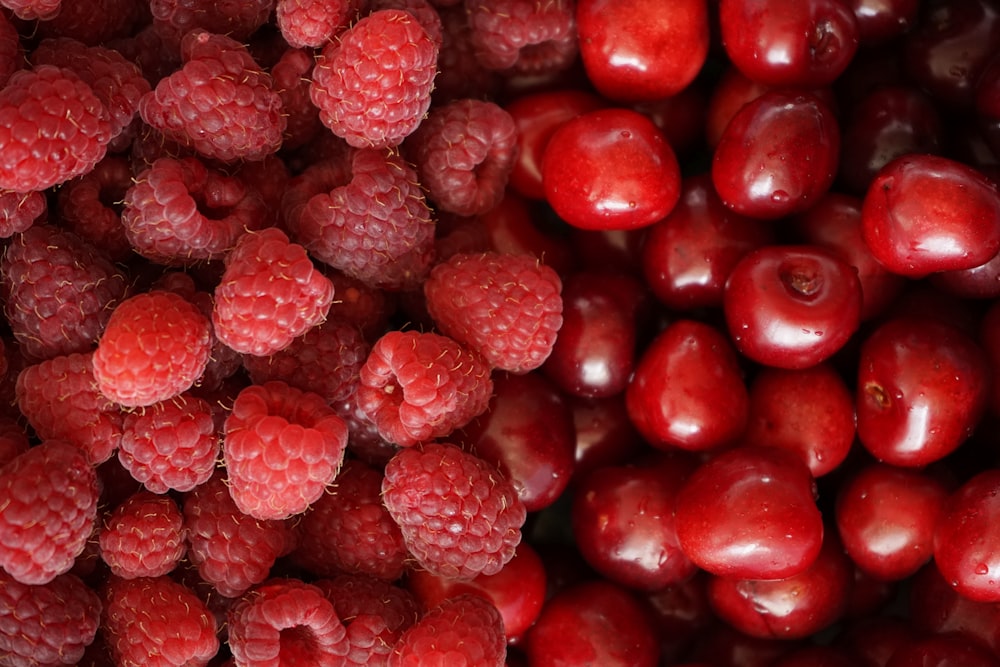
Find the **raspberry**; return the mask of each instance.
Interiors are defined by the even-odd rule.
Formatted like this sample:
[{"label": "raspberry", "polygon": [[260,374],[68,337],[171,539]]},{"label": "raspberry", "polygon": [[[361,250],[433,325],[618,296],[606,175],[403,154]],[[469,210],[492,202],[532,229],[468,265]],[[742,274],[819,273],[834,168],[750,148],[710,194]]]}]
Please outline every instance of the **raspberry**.
[{"label": "raspberry", "polygon": [[104,587],[104,610],[102,617],[102,630],[116,662],[123,667],[204,667],[219,651],[216,620],[207,607],[192,590],[166,577],[123,579],[112,577]]},{"label": "raspberry", "polygon": [[372,286],[395,289],[415,288],[426,276],[432,262],[434,225],[423,192],[419,186],[416,173],[399,155],[380,150],[356,150],[351,160],[352,175],[349,183],[312,196],[300,209],[289,209],[288,225],[292,236],[320,261]]},{"label": "raspberry", "polygon": [[418,126],[429,106],[436,66],[438,47],[417,19],[404,10],[388,9],[373,12],[361,19],[324,47],[313,70],[311,94],[313,101],[320,110],[320,119],[336,135],[344,138],[351,146],[380,148],[397,145]]},{"label": "raspberry", "polygon": [[232,608],[229,615],[229,644],[237,665],[252,665],[256,667],[287,665],[312,665],[318,667],[331,667],[342,664],[349,648],[345,628],[331,604],[317,587],[292,579],[275,579],[257,587]]},{"label": "raspberry", "polygon": [[324,45],[345,28],[354,20],[364,4],[364,0],[277,0],[275,10],[276,22],[282,36],[293,48],[318,48]]},{"label": "raspberry", "polygon": [[402,576],[408,555],[399,529],[382,503],[381,496],[382,473],[358,460],[348,460],[334,482],[323,496],[319,498],[303,516],[298,525],[299,542],[293,557],[296,563],[318,576],[333,576],[339,573],[363,574],[389,581],[396,580]]},{"label": "raspberry", "polygon": [[97,465],[112,457],[122,438],[122,415],[117,406],[98,391],[93,370],[93,353],[77,354],[56,357],[25,368],[18,374],[15,389],[17,403],[22,413],[36,433],[43,440],[53,439],[62,440],[82,450],[92,464]]},{"label": "raspberry", "polygon": [[61,574],[46,584],[30,585],[22,584],[0,569],[0,663],[8,667],[54,667],[60,665],[76,665],[83,657],[86,647],[94,641],[100,621],[101,601],[97,594],[73,574]]},{"label": "raspberry", "polygon": [[493,603],[477,595],[464,594],[446,600],[436,607],[428,611],[413,625],[404,632],[389,657],[387,667],[416,667],[433,664],[459,664],[502,667],[506,664],[507,645],[502,616]]},{"label": "raspberry", "polygon": [[198,158],[192,157],[177,159],[165,157],[155,160],[149,168],[138,174],[125,196],[122,218],[128,240],[137,253],[153,261],[167,265],[182,265],[200,261],[222,259],[244,232],[265,227],[267,215],[266,205],[258,193],[240,179],[209,168]]},{"label": "raspberry", "polygon": [[124,295],[127,284],[125,276],[100,251],[71,232],[49,225],[36,225],[12,239],[0,261],[0,289],[6,302],[5,313],[14,335],[27,355],[39,359],[92,350],[103,331],[113,310]]},{"label": "raspberry", "polygon": [[310,83],[308,77],[314,64],[314,57],[303,48],[289,48],[282,55],[279,60],[271,69],[275,88],[281,99],[283,109],[286,116],[286,128],[282,146],[287,151],[302,147],[326,130],[319,119],[319,112],[310,97]]},{"label": "raspberry", "polygon": [[220,449],[221,440],[216,433],[211,406],[204,400],[185,393],[168,401],[157,403],[143,410],[127,413],[123,419],[121,442],[118,453],[119,460],[132,476],[150,491],[159,494],[172,490],[187,492],[211,478]]},{"label": "raspberry", "polygon": [[101,557],[114,575],[122,578],[155,577],[171,573],[185,553],[186,547],[182,513],[172,498],[147,491],[140,491],[130,497],[112,512],[99,534],[99,542]]},{"label": "raspberry", "polygon": [[512,558],[521,538],[521,528],[526,518],[526,511],[512,483],[492,464],[449,443],[428,443],[420,447],[400,450],[386,465],[383,483],[383,501],[392,517],[400,526],[406,545],[421,567],[440,576],[469,580],[481,574],[496,574]]},{"label": "raspberry", "polygon": [[132,256],[132,248],[126,236],[121,216],[121,203],[132,182],[132,172],[130,164],[125,158],[109,154],[90,172],[70,181],[60,188],[57,194],[57,213],[60,224],[91,244],[101,248],[111,261],[121,262]]},{"label": "raspberry", "polygon": [[439,209],[464,216],[482,215],[493,208],[501,201],[518,149],[518,130],[511,115],[496,104],[474,99],[463,99],[435,109],[407,141],[408,155],[414,160],[421,182]]},{"label": "raspberry", "polygon": [[284,519],[303,512],[322,496],[327,485],[334,479],[342,464],[347,440],[347,426],[319,395],[293,388],[280,380],[260,385],[251,385],[240,392],[225,423],[224,460],[229,476],[229,489],[238,508],[250,516],[264,520]]},{"label": "raspberry", "polygon": [[442,23],[437,10],[428,0],[368,0],[368,10],[371,14],[376,11],[389,9],[406,11],[423,27],[434,44],[440,49],[442,41]]},{"label": "raspberry", "polygon": [[482,358],[446,336],[412,331],[390,331],[376,342],[360,372],[360,384],[356,398],[358,406],[375,424],[384,439],[404,447],[447,435],[483,412],[487,407],[493,389],[489,368]]},{"label": "raspberry", "polygon": [[261,69],[244,47],[229,37],[196,30],[183,37],[182,52],[187,56],[182,68],[159,82],[154,90],[142,98],[139,109],[142,119],[170,139],[193,149],[203,156],[225,162],[262,159],[279,148],[286,125],[279,96],[273,89],[271,77]]},{"label": "raspberry", "polygon": [[193,30],[197,29],[228,36],[234,40],[243,41],[249,38],[257,29],[265,24],[275,4],[275,0],[242,0],[238,2],[207,2],[203,0],[150,0],[149,9],[153,18],[153,27],[167,42],[175,44],[181,43],[183,37]]},{"label": "raspberry", "polygon": [[47,20],[56,16],[59,12],[61,5],[61,0],[3,0],[0,5],[11,10],[15,16],[26,21],[39,20]]},{"label": "raspberry", "polygon": [[47,202],[45,196],[41,192],[35,191],[24,193],[8,191],[0,191],[0,238],[8,238],[26,230],[47,214]]},{"label": "raspberry", "polygon": [[96,473],[79,448],[57,440],[49,440],[28,450],[0,469],[0,567],[18,581],[25,584],[44,584],[71,569],[77,556],[82,553],[95,525],[99,492]]},{"label": "raspberry", "polygon": [[186,299],[172,292],[154,290],[128,298],[119,304],[110,317],[93,357],[94,373],[100,391],[110,399],[122,405],[133,407],[147,406],[174,397],[190,388],[205,370],[211,348],[211,328],[208,318]]},{"label": "raspberry", "polygon": [[142,4],[136,0],[61,0],[59,13],[52,18],[36,24],[39,35],[43,37],[69,37],[90,45],[104,44],[110,40],[127,37],[141,18]]},{"label": "raspberry", "polygon": [[366,340],[375,340],[387,329],[396,305],[393,294],[367,285],[338,271],[331,271],[326,273],[333,283],[337,297],[331,306],[328,318],[353,324],[359,328]]},{"label": "raspberry", "polygon": [[572,0],[464,0],[471,31],[470,39],[476,50],[476,57],[485,68],[496,70],[506,70],[512,68],[520,72],[536,74],[549,73],[564,69],[572,63],[577,54],[577,38],[575,20],[575,6]]},{"label": "raspberry", "polygon": [[212,318],[216,334],[223,343],[241,353],[259,356],[267,356],[285,348],[296,338],[324,320],[334,296],[332,283],[316,270],[304,247],[290,241],[280,229],[269,228],[262,231],[243,235],[234,250],[227,255],[225,261],[226,269],[215,291],[215,300]]},{"label": "raspberry", "polygon": [[444,333],[483,355],[493,367],[516,373],[524,373],[539,367],[549,356],[562,323],[561,280],[554,270],[531,256],[488,252],[477,254],[458,254],[435,266],[424,286],[427,307],[437,327]]},{"label": "raspberry", "polygon": [[224,597],[237,597],[267,578],[277,558],[289,552],[293,545],[293,535],[290,525],[282,521],[261,521],[242,513],[236,506],[221,474],[217,473],[209,481],[185,495],[183,506],[188,543],[188,558],[195,566],[202,579],[213,586]]},{"label": "raspberry", "polygon": [[382,439],[375,424],[365,415],[357,405],[355,393],[343,401],[337,403],[332,406],[349,427],[348,449],[356,458],[381,468],[400,447]]},{"label": "raspberry", "polygon": [[88,172],[103,158],[113,134],[109,112],[94,91],[72,71],[48,65],[41,65],[32,69],[16,71],[0,92],[0,152],[5,156],[0,168],[0,189],[24,192],[46,189]]},{"label": "raspberry", "polygon": [[483,67],[475,55],[475,48],[471,41],[471,29],[468,22],[468,17],[459,0],[457,6],[441,7],[439,2],[439,16],[442,23],[442,42],[438,58],[439,71],[435,81],[433,96],[433,103],[442,104],[455,100],[467,98],[489,99],[495,97],[501,87],[501,79],[498,73]]}]

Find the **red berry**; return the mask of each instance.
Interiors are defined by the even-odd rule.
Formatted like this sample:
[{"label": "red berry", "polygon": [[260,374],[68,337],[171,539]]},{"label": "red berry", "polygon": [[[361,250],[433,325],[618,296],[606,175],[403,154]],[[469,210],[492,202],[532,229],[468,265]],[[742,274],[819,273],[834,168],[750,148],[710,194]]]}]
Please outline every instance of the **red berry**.
[{"label": "red berry", "polygon": [[182,513],[173,499],[146,491],[140,491],[129,498],[112,512],[99,534],[99,541],[101,557],[115,576],[130,579],[141,577],[156,577],[170,573],[187,551]]},{"label": "red berry", "polygon": [[507,646],[502,617],[492,602],[483,597],[475,595],[461,595],[446,600],[436,607],[428,611],[402,634],[389,657],[387,667],[418,667],[422,665],[459,661],[464,664],[500,667],[505,664]]},{"label": "red berry", "polygon": [[276,0],[275,5],[275,19],[282,36],[294,48],[318,48],[323,46],[333,37],[343,29],[347,27],[362,5],[361,0]]},{"label": "red berry", "polygon": [[562,70],[569,66],[577,54],[578,48],[575,36],[575,8],[573,3],[566,0],[547,2],[539,0],[466,0],[464,3],[470,29],[469,39],[475,50],[475,57],[482,66],[490,70],[513,70],[526,73],[545,73]]}]

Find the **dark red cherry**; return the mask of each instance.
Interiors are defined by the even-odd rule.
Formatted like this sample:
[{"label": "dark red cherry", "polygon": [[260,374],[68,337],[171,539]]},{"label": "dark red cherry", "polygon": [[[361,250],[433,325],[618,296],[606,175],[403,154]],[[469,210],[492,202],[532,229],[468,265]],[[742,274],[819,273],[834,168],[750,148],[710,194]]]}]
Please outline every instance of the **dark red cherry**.
[{"label": "dark red cherry", "polygon": [[574,478],[584,475],[591,470],[605,466],[624,464],[632,459],[645,448],[645,444],[630,420],[625,403],[624,393],[615,396],[595,399],[588,399],[571,396],[567,397],[572,411],[575,425],[576,443]]},{"label": "dark red cherry", "polygon": [[715,83],[710,96],[706,116],[705,138],[709,148],[714,149],[718,144],[727,126],[739,110],[746,104],[771,89],[772,87],[749,78],[738,69],[730,64]]},{"label": "dark red cherry", "polygon": [[713,184],[721,200],[736,212],[761,219],[775,219],[806,210],[828,190],[836,175],[840,148],[840,133],[837,121],[829,107],[813,95],[785,90],[771,90],[744,105],[733,117],[723,133],[713,156],[711,171]]},{"label": "dark red cherry", "polygon": [[854,664],[863,667],[884,667],[888,661],[899,648],[916,640],[917,633],[908,620],[896,616],[880,615],[866,615],[847,624],[843,631],[835,640],[835,644],[856,658]]},{"label": "dark red cherry", "polygon": [[797,640],[786,640],[756,637],[740,632],[725,622],[719,622],[700,637],[696,647],[692,652],[693,657],[713,667],[771,667],[774,661],[802,647],[804,642]]},{"label": "dark red cherry", "polygon": [[670,663],[676,662],[680,656],[689,654],[699,633],[705,632],[717,620],[709,604],[706,591],[707,574],[700,571],[685,580],[649,593],[644,597],[651,608],[653,620],[661,640],[663,658]]},{"label": "dark red cherry", "polygon": [[918,19],[919,0],[845,0],[845,4],[852,10],[857,21],[860,42],[862,46],[872,46],[882,44],[905,33],[915,25]]},{"label": "dark red cherry", "polygon": [[769,667],[857,667],[857,663],[849,653],[835,646],[823,645],[807,646],[794,650],[772,663]]},{"label": "dark red cherry", "polygon": [[865,339],[860,350],[856,395],[859,439],[868,451],[879,460],[897,466],[921,467],[938,460],[951,453],[969,437],[985,411],[990,389],[990,379],[986,355],[973,339],[951,325],[928,319],[899,317],[885,322]]},{"label": "dark red cherry", "polygon": [[928,280],[939,289],[960,299],[995,299],[1000,297],[1000,252],[984,264],[969,269],[945,271],[939,272],[931,275]]},{"label": "dark red cherry", "polygon": [[915,642],[901,646],[886,663],[886,667],[1000,667],[1000,659],[970,639],[961,635],[949,634],[918,638]]},{"label": "dark red cherry", "polygon": [[979,602],[962,595],[942,575],[933,561],[909,580],[910,594],[906,611],[913,630],[922,633],[959,633],[973,638],[988,648],[995,654],[1000,655],[1000,602]]},{"label": "dark red cherry", "polygon": [[976,84],[976,110],[978,114],[992,120],[1000,120],[1000,51],[988,61]]},{"label": "dark red cherry", "polygon": [[962,485],[948,498],[937,524],[934,535],[934,560],[941,573],[960,595],[979,602],[1000,602],[1000,469],[990,469],[976,475]]},{"label": "dark red cherry", "polygon": [[805,571],[817,558],[823,542],[823,522],[815,500],[815,484],[807,466],[793,453],[774,448],[740,447],[720,453],[699,467],[688,478],[677,494],[675,513],[676,528],[681,547],[691,560],[710,573],[725,577],[752,579],[774,579],[790,577]]},{"label": "dark red cherry", "polygon": [[668,97],[633,104],[632,108],[649,117],[664,134],[678,157],[691,157],[695,150],[702,145],[705,132],[706,114],[708,103],[708,87],[696,81],[681,91]]},{"label": "dark red cherry", "polygon": [[[990,373],[993,378],[1000,378],[1000,301],[994,301],[983,315],[979,324],[978,340],[988,359]],[[991,383],[990,392],[989,409],[993,416],[1000,416],[1000,381],[995,380]]]}]

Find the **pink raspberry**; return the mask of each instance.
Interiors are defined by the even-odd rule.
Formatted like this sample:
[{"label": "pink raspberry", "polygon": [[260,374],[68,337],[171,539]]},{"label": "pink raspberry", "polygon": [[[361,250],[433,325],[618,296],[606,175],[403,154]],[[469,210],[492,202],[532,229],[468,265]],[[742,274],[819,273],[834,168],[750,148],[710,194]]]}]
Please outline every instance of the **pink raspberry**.
[{"label": "pink raspberry", "polygon": [[169,43],[177,44],[191,31],[197,29],[228,36],[234,40],[245,41],[259,28],[266,23],[275,4],[275,0],[242,0],[238,2],[215,2],[204,0],[149,0],[149,10],[152,15],[154,29]]},{"label": "pink raspberry", "polygon": [[193,157],[176,159],[164,157],[157,160],[147,169],[135,176],[133,184],[125,194],[122,218],[128,240],[137,253],[155,262],[167,265],[183,265],[201,261],[222,259],[244,233],[264,227],[267,221],[266,205],[258,193],[238,178],[207,167],[200,159]]},{"label": "pink raspberry", "polygon": [[293,579],[274,579],[250,591],[229,613],[229,644],[237,665],[271,666],[288,665],[314,665],[322,667],[342,664],[349,648],[345,627],[337,615],[332,604],[317,587]]},{"label": "pink raspberry", "polygon": [[493,603],[478,595],[464,594],[446,600],[426,613],[403,633],[389,657],[387,667],[415,667],[432,664],[461,664],[502,667],[506,664],[507,644],[502,616]]},{"label": "pink raspberry", "polygon": [[523,73],[540,74],[551,73],[567,68],[577,56],[577,37],[575,21],[575,3],[571,0],[464,0],[471,31],[471,40],[476,50],[477,59],[486,68],[496,70],[514,69]]},{"label": "pink raspberry", "polygon": [[117,155],[108,155],[89,172],[66,183],[58,190],[56,210],[60,224],[91,244],[101,248],[111,261],[122,262],[132,257],[132,248],[126,236],[121,214],[121,203],[132,182],[133,175],[129,161]]},{"label": "pink raspberry", "polygon": [[188,558],[195,566],[202,579],[213,586],[218,593],[226,597],[238,597],[253,586],[267,579],[276,560],[292,550],[294,541],[291,525],[283,521],[261,521],[242,513],[236,506],[221,473],[217,473],[209,481],[186,494],[182,503],[188,542]]},{"label": "pink raspberry", "polygon": [[216,334],[223,343],[238,352],[259,356],[267,356],[285,348],[295,339],[324,320],[334,296],[332,283],[316,269],[303,247],[290,241],[280,229],[269,228],[262,231],[243,235],[234,250],[226,256],[224,273],[215,291],[215,300],[212,318]]},{"label": "pink raspberry", "polygon": [[348,460],[326,493],[316,501],[302,517],[298,525],[299,542],[292,556],[296,563],[318,576],[333,576],[339,573],[363,574],[389,581],[399,579],[403,573],[408,554],[399,529],[382,503],[381,495],[382,473],[358,460]]},{"label": "pink raspberry", "polygon": [[183,515],[174,500],[168,496],[155,494],[148,491],[140,491],[130,497],[113,511],[107,519],[99,534],[100,555],[115,576],[129,579],[160,576],[172,572],[186,552],[186,546]]},{"label": "pink raspberry", "polygon": [[42,192],[36,191],[21,193],[10,191],[0,191],[0,239],[9,238],[28,229],[37,221],[45,217],[48,210],[47,200]]},{"label": "pink raspberry", "polygon": [[113,310],[124,296],[127,285],[124,273],[96,248],[69,231],[50,225],[36,225],[12,239],[0,261],[0,289],[5,300],[5,313],[14,335],[27,355],[39,359],[92,350],[104,330]]},{"label": "pink raspberry", "polygon": [[60,9],[62,0],[3,0],[0,5],[11,10],[15,16],[26,21],[41,20],[47,20],[57,15]]},{"label": "pink raspberry", "polygon": [[1,569],[0,572],[0,662],[12,667],[75,665],[83,658],[86,647],[95,640],[100,622],[101,601],[98,595],[73,574],[61,574],[46,584],[30,585],[19,582]]},{"label": "pink raspberry", "polygon": [[221,441],[216,432],[212,407],[204,400],[185,393],[170,400],[154,404],[140,411],[129,412],[124,416],[118,458],[134,479],[140,482],[151,492],[161,494],[171,490],[187,492],[211,478],[220,451]]},{"label": "pink raspberry", "polygon": [[382,487],[384,504],[401,529],[405,543],[419,565],[434,574],[451,578],[470,579],[482,574],[496,574],[512,558],[521,538],[521,528],[526,518],[526,511],[512,483],[492,464],[449,443],[428,443],[418,447],[402,449],[387,463]]},{"label": "pink raspberry", "polygon": [[447,435],[483,412],[487,408],[492,389],[489,367],[482,358],[446,336],[412,331],[389,331],[376,342],[360,372],[360,384],[356,399],[358,406],[375,424],[384,439],[404,447]]},{"label": "pink raspberry", "polygon": [[404,10],[387,9],[373,12],[357,22],[324,47],[317,60],[312,77],[312,100],[320,110],[320,119],[336,135],[342,137],[352,146],[381,148],[397,145],[417,127],[429,106],[436,68],[438,47],[417,19]]},{"label": "pink raspberry", "polygon": [[119,304],[110,317],[93,357],[94,373],[100,391],[110,399],[124,406],[135,407],[147,406],[176,396],[193,386],[206,368],[211,347],[211,326],[208,318],[186,299],[172,292],[154,290],[128,298]]},{"label": "pink raspberry", "polygon": [[49,440],[28,450],[0,469],[0,557],[0,567],[18,581],[25,584],[45,584],[71,569],[77,556],[82,553],[95,525],[99,492],[96,473],[82,451],[70,444],[55,440]]},{"label": "pink raspberry", "polygon": [[435,266],[424,286],[427,308],[435,323],[442,333],[452,337],[485,357],[493,367],[516,373],[524,373],[539,367],[549,356],[562,323],[561,280],[554,270],[531,256],[489,252],[477,254],[458,254]]},{"label": "pink raspberry", "polygon": [[114,132],[109,112],[90,86],[72,71],[49,65],[41,65],[34,68],[14,72],[0,92],[0,152],[5,156],[0,168],[0,189],[24,192],[46,189],[88,172],[103,158]]},{"label": "pink raspberry", "polygon": [[438,58],[439,71],[435,81],[433,96],[433,103],[441,104],[460,99],[469,98],[494,99],[501,88],[502,79],[499,73],[482,66],[475,54],[476,49],[471,42],[471,30],[466,13],[461,0],[457,0],[456,6],[442,7],[438,4],[439,16],[442,23],[442,42]]},{"label": "pink raspberry", "polygon": [[189,588],[165,576],[128,579],[112,577],[104,587],[103,596],[102,633],[107,641],[117,665],[156,667],[204,667],[219,651],[216,620],[202,600]]},{"label": "pink raspberry", "polygon": [[407,11],[422,26],[435,45],[440,49],[442,41],[442,23],[437,9],[427,0],[368,0],[368,11],[372,13],[377,11],[390,9]]},{"label": "pink raspberry", "polygon": [[18,407],[38,436],[44,440],[53,439],[62,440],[79,448],[93,465],[106,461],[114,454],[122,438],[122,415],[118,406],[98,391],[93,369],[93,353],[79,353],[56,357],[25,368],[17,375],[15,393]]},{"label": "pink raspberry", "polygon": [[280,146],[286,123],[281,107],[281,99],[274,90],[270,75],[263,71],[243,46],[231,38],[195,29],[185,36],[182,45],[185,63],[182,68],[159,82],[154,90],[142,98],[139,109],[142,119],[170,139],[192,148],[203,156],[226,162],[241,160],[259,160],[277,151]]},{"label": "pink raspberry", "polygon": [[282,36],[294,48],[318,48],[323,46],[352,22],[365,4],[364,0],[277,0],[275,10],[275,19]]},{"label": "pink raspberry", "polygon": [[294,388],[279,380],[261,385],[251,385],[240,392],[226,421],[223,447],[225,464],[229,477],[229,489],[238,508],[246,514],[262,520],[284,519],[303,512],[322,495],[341,467],[347,442],[347,426],[319,395]]},{"label": "pink raspberry", "polygon": [[289,209],[288,225],[291,235],[320,261],[372,286],[393,289],[413,289],[427,276],[433,257],[434,224],[415,171],[399,155],[380,150],[357,150],[351,159],[351,176],[348,183],[310,197],[301,208]]},{"label": "pink raspberry", "polygon": [[407,141],[408,155],[414,160],[421,182],[439,209],[465,216],[481,215],[495,207],[501,200],[518,151],[518,130],[511,115],[495,103],[472,99],[463,99],[435,109]]}]

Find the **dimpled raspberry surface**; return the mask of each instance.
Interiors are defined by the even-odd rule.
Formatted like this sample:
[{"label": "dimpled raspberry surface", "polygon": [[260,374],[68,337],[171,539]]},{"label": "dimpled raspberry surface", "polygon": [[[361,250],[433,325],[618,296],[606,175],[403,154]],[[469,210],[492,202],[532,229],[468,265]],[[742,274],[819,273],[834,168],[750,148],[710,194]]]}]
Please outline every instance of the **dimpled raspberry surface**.
[{"label": "dimpled raspberry surface", "polygon": [[155,494],[148,491],[141,491],[131,496],[108,516],[99,534],[99,544],[101,557],[115,576],[130,579],[141,577],[153,577],[170,574],[187,551],[183,515],[174,500],[168,496]]},{"label": "dimpled raspberry surface", "polygon": [[493,603],[482,597],[469,594],[463,594],[446,600],[438,606],[426,612],[417,622],[405,631],[391,654],[387,663],[388,667],[417,667],[421,665],[454,663],[481,666],[501,667],[506,664],[507,648],[503,619]]}]

